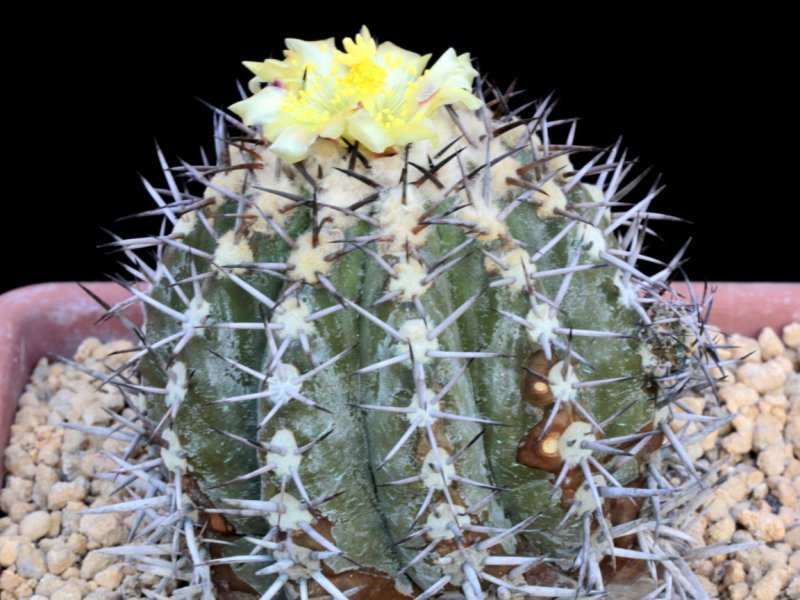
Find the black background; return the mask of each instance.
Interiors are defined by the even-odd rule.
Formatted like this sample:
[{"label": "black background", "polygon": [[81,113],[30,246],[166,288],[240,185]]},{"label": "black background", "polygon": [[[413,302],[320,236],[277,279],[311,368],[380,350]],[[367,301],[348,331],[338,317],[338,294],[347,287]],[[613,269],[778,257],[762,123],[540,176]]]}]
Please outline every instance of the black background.
[{"label": "black background", "polygon": [[279,56],[284,36],[311,39],[352,36],[366,23],[376,38],[436,57],[449,46],[478,58],[480,68],[503,88],[516,76],[527,100],[554,92],[560,98],[555,117],[579,116],[577,143],[608,146],[621,135],[630,155],[663,176],[667,189],[650,208],[692,220],[692,225],[655,224],[662,237],[648,248],[650,254],[666,260],[691,235],[688,276],[702,280],[800,280],[795,151],[784,149],[795,127],[795,93],[789,90],[797,68],[789,63],[788,42],[780,28],[784,19],[750,11],[703,15],[678,10],[657,14],[589,12],[567,5],[547,7],[527,2],[514,9],[486,4],[469,12],[458,4],[375,3],[366,8],[342,2],[319,9],[303,3],[283,4],[260,2],[202,9],[196,6],[170,16],[161,9],[120,3],[113,14],[66,9],[25,21],[25,42],[6,53],[7,75],[15,79],[5,123],[12,139],[3,146],[12,152],[3,212],[1,291],[38,281],[104,278],[105,273],[120,272],[115,259],[96,247],[109,240],[101,226],[127,236],[155,232],[157,220],[114,221],[152,206],[138,179],[140,174],[161,185],[154,144],[156,139],[169,157],[197,161],[201,144],[211,151],[211,115],[195,98],[223,107],[237,99],[236,80],[245,82],[249,75],[239,62]]}]

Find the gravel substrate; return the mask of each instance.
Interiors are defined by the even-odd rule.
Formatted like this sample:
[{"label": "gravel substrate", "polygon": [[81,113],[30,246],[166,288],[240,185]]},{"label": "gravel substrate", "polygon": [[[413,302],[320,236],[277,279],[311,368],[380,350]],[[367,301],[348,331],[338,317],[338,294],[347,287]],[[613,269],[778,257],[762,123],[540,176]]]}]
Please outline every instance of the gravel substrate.
[{"label": "gravel substrate", "polygon": [[[103,600],[141,598],[140,585],[147,585],[147,580],[114,556],[98,550],[124,542],[131,527],[132,515],[124,519],[117,514],[79,515],[77,511],[127,500],[122,494],[112,494],[117,484],[107,473],[118,467],[104,452],[123,453],[129,442],[91,435],[61,427],[64,422],[108,427],[112,421],[107,411],[121,411],[124,416],[135,417],[116,388],[107,385],[100,390],[89,375],[61,363],[49,364],[42,358],[19,401],[19,406],[5,453],[6,479],[0,498],[0,600],[24,598],[62,600]],[[126,341],[102,345],[97,339],[88,339],[77,350],[75,360],[101,372],[106,372],[124,363],[126,354],[109,355],[131,345]]]},{"label": "gravel substrate", "polygon": [[[134,417],[118,391],[110,386],[99,389],[91,377],[69,366],[40,361],[21,399],[4,459],[8,475],[0,495],[0,600],[31,598],[35,600],[122,599],[139,598],[149,582],[115,556],[102,553],[99,549],[125,542],[133,517],[114,514],[80,515],[78,511],[126,500],[122,494],[111,495],[117,484],[110,473],[117,467],[105,452],[123,453],[128,444],[125,440],[106,439],[58,426],[63,423],[106,426],[113,422],[107,411],[122,411],[123,416]],[[719,340],[721,359],[745,357],[717,388],[718,402],[713,393],[685,399],[685,407],[694,412],[717,416],[737,414],[733,422],[687,449],[696,461],[711,464],[728,457],[720,487],[689,533],[709,543],[763,541],[761,545],[733,554],[696,562],[693,567],[712,597],[734,600],[800,599],[800,364],[800,322],[785,327],[780,335],[768,328],[755,340],[738,336]],[[128,346],[127,341],[103,345],[91,338],[78,349],[74,360],[102,373],[121,365],[126,354],[112,354]],[[699,426],[696,422],[675,421],[672,428]]]},{"label": "gravel substrate", "polygon": [[[721,360],[740,356],[742,360],[717,387],[718,403],[713,393],[687,399],[685,403],[692,411],[717,416],[736,414],[731,423],[687,449],[696,461],[712,462],[727,458],[728,464],[721,470],[724,480],[715,492],[715,497],[690,533],[710,543],[760,541],[764,544],[730,555],[724,555],[695,563],[694,570],[704,581],[710,595],[723,599],[746,600],[800,599],[800,426],[800,323],[794,323],[783,328],[782,336],[767,327],[756,340],[739,336],[719,340]],[[673,428],[685,425],[678,421]]]}]

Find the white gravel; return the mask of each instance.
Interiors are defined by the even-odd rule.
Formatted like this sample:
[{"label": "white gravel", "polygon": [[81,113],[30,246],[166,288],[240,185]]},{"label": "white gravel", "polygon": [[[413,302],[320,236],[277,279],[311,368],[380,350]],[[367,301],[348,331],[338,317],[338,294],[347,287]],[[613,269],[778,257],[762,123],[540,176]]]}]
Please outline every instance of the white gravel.
[{"label": "white gravel", "polygon": [[[43,600],[125,600],[144,597],[139,590],[149,582],[117,557],[101,553],[98,549],[125,541],[130,528],[132,516],[125,518],[115,514],[81,515],[77,511],[128,499],[119,494],[110,495],[117,484],[105,474],[116,467],[102,452],[123,450],[125,443],[59,427],[63,423],[80,423],[86,425],[109,425],[112,419],[104,409],[115,410],[130,418],[134,416],[117,390],[110,386],[100,389],[90,376],[63,364],[49,364],[43,359],[37,366],[20,400],[8,447],[5,452],[6,482],[0,493],[0,600],[24,599]],[[102,345],[97,339],[87,339],[78,350],[74,359],[94,370],[108,372],[124,363],[126,354],[110,355],[130,346],[127,341]]]},{"label": "white gravel", "polygon": [[[730,555],[723,555],[694,563],[694,571],[706,580],[706,588],[712,596],[725,600],[800,600],[800,426],[800,324],[794,323],[782,329],[781,335],[771,329],[764,329],[756,339],[734,336],[718,340],[721,360],[742,356],[745,360],[732,370],[714,373],[727,376],[717,387],[719,404],[712,393],[686,400],[693,411],[716,416],[736,414],[731,424],[687,449],[696,460],[709,463],[728,458],[728,464],[722,469],[723,481],[693,533],[702,535],[708,544],[759,540],[762,545]],[[687,423],[678,420],[672,427],[678,429]]]}]

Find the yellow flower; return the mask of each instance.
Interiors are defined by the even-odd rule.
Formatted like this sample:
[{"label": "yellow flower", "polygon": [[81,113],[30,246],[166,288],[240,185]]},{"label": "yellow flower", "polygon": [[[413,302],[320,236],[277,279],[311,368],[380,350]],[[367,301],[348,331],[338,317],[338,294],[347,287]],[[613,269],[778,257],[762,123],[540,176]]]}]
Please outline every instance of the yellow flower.
[{"label": "yellow flower", "polygon": [[255,74],[249,85],[253,96],[230,107],[247,125],[259,125],[272,150],[287,162],[296,162],[306,157],[312,144],[319,137],[357,142],[374,153],[383,153],[418,140],[435,138],[436,132],[432,117],[442,105],[460,102],[471,109],[477,109],[482,102],[470,92],[477,72],[471,67],[469,54],[458,55],[449,48],[430,69],[424,70],[431,55],[422,56],[387,42],[377,45],[365,26],[354,39],[343,39],[343,51],[337,50],[333,39],[308,42],[296,39],[287,39],[284,60],[268,59],[262,62],[244,62],[245,66]]}]

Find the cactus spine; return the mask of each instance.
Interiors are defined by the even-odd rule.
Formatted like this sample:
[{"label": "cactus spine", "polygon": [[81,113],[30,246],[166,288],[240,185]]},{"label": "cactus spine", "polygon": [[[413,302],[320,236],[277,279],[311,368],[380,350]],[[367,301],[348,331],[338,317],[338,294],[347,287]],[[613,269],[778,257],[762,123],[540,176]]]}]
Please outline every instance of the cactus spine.
[{"label": "cactus spine", "polygon": [[[147,328],[133,360],[144,378],[138,386],[119,376],[116,383],[147,395],[141,419],[130,427],[151,442],[152,470],[126,463],[136,499],[119,510],[138,509],[143,519],[139,535],[148,545],[136,565],[163,576],[159,592],[206,597],[508,598],[514,596],[567,597],[599,593],[649,567],[655,596],[706,597],[681,555],[693,551],[679,528],[701,503],[708,473],[699,474],[670,424],[672,407],[684,390],[704,385],[713,344],[703,336],[701,304],[679,302],[666,284],[681,258],[664,263],[641,256],[657,188],[631,203],[638,179],[627,182],[631,166],[619,145],[603,150],[575,144],[575,122],[553,120],[551,102],[537,102],[529,118],[510,106],[514,95],[484,83],[473,89],[469,56],[448,52],[427,72],[426,58],[374,41],[364,29],[341,53],[327,42],[288,41],[287,60],[247,65],[258,75],[253,96],[232,108],[244,121],[216,112],[217,164],[165,166],[166,189],[149,188],[166,226],[153,238],[118,241],[149,290],[130,289],[146,311]],[[154,246],[159,261],[151,268],[133,251]],[[583,152],[589,157],[579,169],[570,160]],[[564,143],[550,141],[566,128]],[[645,275],[642,260],[657,266]]]}]

